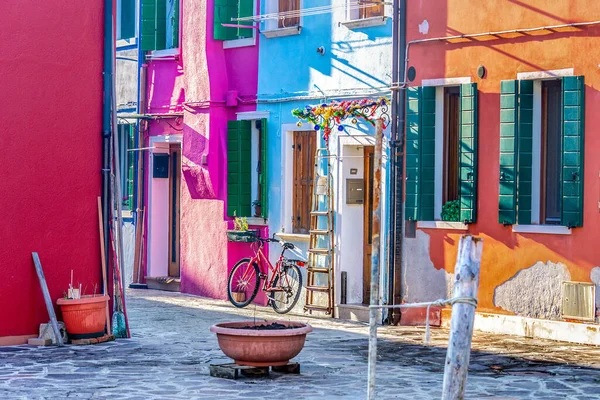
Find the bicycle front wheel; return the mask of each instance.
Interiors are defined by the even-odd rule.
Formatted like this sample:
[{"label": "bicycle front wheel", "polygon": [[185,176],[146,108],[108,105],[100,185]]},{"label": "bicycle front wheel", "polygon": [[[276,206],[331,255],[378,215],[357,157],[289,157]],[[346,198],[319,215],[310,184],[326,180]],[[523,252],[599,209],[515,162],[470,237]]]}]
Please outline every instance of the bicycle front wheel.
[{"label": "bicycle front wheel", "polygon": [[241,308],[246,306],[252,302],[256,296],[258,291],[260,282],[259,269],[255,262],[250,264],[250,258],[244,258],[237,262],[230,273],[228,281],[228,297],[230,302],[236,307]]},{"label": "bicycle front wheel", "polygon": [[290,311],[296,304],[300,295],[302,284],[302,276],[299,268],[295,265],[290,265],[283,267],[283,270],[275,277],[272,288],[279,289],[271,291],[271,304],[273,308],[277,313],[284,314]]}]

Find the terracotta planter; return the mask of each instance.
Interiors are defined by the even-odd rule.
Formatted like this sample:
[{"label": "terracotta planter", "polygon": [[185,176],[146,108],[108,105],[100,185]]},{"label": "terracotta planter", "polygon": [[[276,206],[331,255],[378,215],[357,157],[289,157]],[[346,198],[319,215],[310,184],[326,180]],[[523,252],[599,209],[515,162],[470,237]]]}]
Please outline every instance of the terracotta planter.
[{"label": "terracotta planter", "polygon": [[57,300],[57,304],[60,306],[64,322],[69,336],[73,339],[77,339],[94,338],[103,336],[105,332],[106,316],[106,308],[109,296],[104,295],[100,296],[86,296],[79,299],[66,299],[62,298]]},{"label": "terracotta planter", "polygon": [[242,329],[233,329],[236,327],[253,326],[255,321],[243,321],[239,322],[228,322],[213,325],[209,330],[217,334],[218,343],[223,353],[234,360],[238,365],[261,366],[276,366],[285,365],[294,357],[299,354],[305,344],[306,334],[312,331],[312,327],[307,324],[283,321],[267,321],[257,322],[256,325],[276,323],[294,327],[290,329],[268,330]]}]

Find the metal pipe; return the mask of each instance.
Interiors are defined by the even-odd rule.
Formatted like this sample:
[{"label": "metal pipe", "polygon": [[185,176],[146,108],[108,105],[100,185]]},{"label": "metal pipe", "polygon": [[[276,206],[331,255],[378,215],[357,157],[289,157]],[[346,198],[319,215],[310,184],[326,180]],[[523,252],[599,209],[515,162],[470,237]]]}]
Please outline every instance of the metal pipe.
[{"label": "metal pipe", "polygon": [[[395,144],[393,157],[396,161],[395,178],[393,185],[395,196],[394,203],[395,211],[393,215],[394,221],[393,225],[394,241],[389,251],[395,255],[391,267],[393,269],[390,280],[391,304],[399,304],[402,300],[402,283],[401,279],[402,275],[403,241],[402,227],[404,219],[403,195],[404,189],[404,157],[405,123],[406,97],[405,90],[399,90],[397,98],[397,135]],[[406,43],[407,0],[399,0],[399,23],[398,57],[402,57]],[[393,310],[391,314],[391,323],[395,325],[399,323],[401,318],[401,313]],[[399,66],[398,77],[402,76],[406,74],[406,65],[402,65],[399,58]]]},{"label": "metal pipe", "polygon": [[[113,45],[112,41],[113,31],[113,0],[104,0],[104,34],[103,65],[103,114],[102,119],[103,123],[102,134],[103,147],[102,164],[102,202],[104,233],[104,243],[109,243],[109,230],[108,226],[109,216],[109,178],[110,166],[109,162],[110,144],[110,137],[112,128],[111,115],[112,102],[111,95],[112,91],[113,69]],[[105,246],[105,258],[109,261],[109,250],[110,246]],[[110,276],[109,263],[106,263],[106,277]]]},{"label": "metal pipe", "polygon": [[[379,304],[379,290],[380,268],[379,263],[380,247],[381,211],[381,204],[380,204],[382,185],[381,184],[381,176],[383,129],[383,123],[382,119],[378,119],[376,125],[376,142],[374,154],[374,162],[373,203],[372,242],[371,269],[371,282],[370,305],[375,305]],[[376,365],[377,343],[377,318],[379,313],[376,308],[370,308],[369,313],[369,347],[368,370],[368,400],[375,400],[375,395]]]}]

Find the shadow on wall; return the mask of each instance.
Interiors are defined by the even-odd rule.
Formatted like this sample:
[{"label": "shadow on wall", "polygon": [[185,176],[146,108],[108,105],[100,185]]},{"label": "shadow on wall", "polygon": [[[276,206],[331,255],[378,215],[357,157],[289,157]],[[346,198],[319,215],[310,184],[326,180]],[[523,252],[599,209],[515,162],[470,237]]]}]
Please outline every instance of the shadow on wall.
[{"label": "shadow on wall", "polygon": [[166,114],[170,112],[175,112],[182,111],[185,100],[185,90],[183,86],[183,67],[180,61],[169,60],[167,61],[156,61],[149,64],[148,82],[147,86],[149,89],[147,105],[148,113]]}]

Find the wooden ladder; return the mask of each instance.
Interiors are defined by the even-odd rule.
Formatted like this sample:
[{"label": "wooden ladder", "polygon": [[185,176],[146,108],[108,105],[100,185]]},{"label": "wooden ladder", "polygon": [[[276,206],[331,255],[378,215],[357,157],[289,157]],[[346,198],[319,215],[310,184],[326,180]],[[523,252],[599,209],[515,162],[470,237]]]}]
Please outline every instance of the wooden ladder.
[{"label": "wooden ladder", "polygon": [[334,292],[334,255],[333,212],[332,178],[330,173],[320,176],[319,171],[322,160],[327,160],[329,170],[329,152],[327,148],[318,148],[315,153],[314,176],[312,195],[312,205],[310,215],[310,223],[307,276],[306,299],[304,310],[309,312],[318,311],[333,316]]}]

